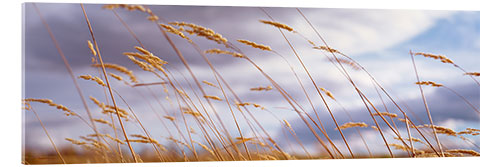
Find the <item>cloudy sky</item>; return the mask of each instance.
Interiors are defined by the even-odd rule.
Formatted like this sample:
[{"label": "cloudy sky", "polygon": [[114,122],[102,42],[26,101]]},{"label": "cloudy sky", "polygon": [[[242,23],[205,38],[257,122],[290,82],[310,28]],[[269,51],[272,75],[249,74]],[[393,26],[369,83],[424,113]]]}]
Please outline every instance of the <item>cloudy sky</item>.
[{"label": "cloudy sky", "polygon": [[[475,11],[384,10],[303,8],[303,12],[322,35],[329,45],[353,58],[366,68],[375,78],[398,102],[411,110],[410,118],[419,124],[429,123],[422,102],[411,62],[409,51],[443,54],[468,71],[479,72],[480,67],[479,60],[479,12]],[[313,113],[305,96],[285,61],[274,53],[257,50],[236,42],[237,39],[245,39],[267,45],[287,59],[298,73],[325,125],[331,125],[327,129],[336,144],[343,145],[340,136],[334,129],[331,119],[315,89],[290,48],[277,29],[258,21],[270,19],[258,8],[248,7],[162,6],[149,6],[164,22],[175,21],[184,21],[208,27],[221,34],[243,51],[297,100],[305,108],[307,113]],[[32,4],[26,3],[24,7],[24,98],[48,98],[59,104],[63,104],[81,115],[85,115],[85,110],[67,71],[50,38]],[[355,122],[373,123],[357,93],[339,70],[327,60],[321,51],[312,49],[303,36],[320,45],[320,40],[299,13],[293,8],[263,8],[276,20],[291,26],[301,34],[285,33],[311,73],[317,84],[331,91],[339,102],[327,101],[340,124],[351,122],[346,112],[352,116]],[[253,87],[270,85],[269,81],[246,61],[225,55],[207,55],[217,69],[244,101],[257,103],[266,107],[269,112],[251,108],[252,113],[273,137],[289,151],[283,138],[291,138],[282,134],[282,127],[278,121],[286,119],[292,124],[302,140],[313,152],[317,146],[316,141],[305,125],[294,112],[285,108],[291,108],[276,90],[265,92],[248,91]],[[79,4],[36,4],[47,21],[76,75],[99,75],[97,69],[90,67],[91,57],[86,41],[91,39]],[[133,47],[138,45],[112,11],[102,9],[100,5],[85,4],[85,7],[92,25],[104,62],[119,64],[128,67],[144,83],[161,81],[152,74],[142,71],[121,53],[135,51]],[[193,80],[155,24],[147,20],[144,13],[119,9],[117,12],[152,53],[169,62],[166,68],[172,70],[180,86],[191,91],[188,84],[194,84]],[[468,127],[479,128],[479,116],[459,97],[445,88],[424,87],[425,92],[435,124],[461,131]],[[163,115],[162,107],[174,115],[177,108],[168,104],[160,86],[152,87],[153,95],[145,88],[132,89],[121,82],[112,80],[111,84],[124,98],[155,137],[166,143],[166,132],[152,110],[158,110]],[[479,86],[459,70],[451,65],[423,57],[415,57],[420,79],[441,83],[454,90],[479,108]],[[64,137],[76,138],[93,132],[77,119],[65,117],[60,111],[42,104],[32,104],[58,145],[68,145]],[[216,83],[209,67],[192,46],[183,39],[170,35],[198,78]],[[48,149],[50,145],[37,120],[30,111],[24,114],[25,144],[27,148]],[[378,109],[384,108],[368,76],[360,70],[347,69],[355,82]],[[94,83],[79,79],[85,97],[92,96],[105,101],[103,89]],[[223,102],[213,101],[215,106],[234,137],[237,132],[227,105]],[[369,147],[382,153],[386,153],[380,136],[370,128],[364,128],[361,132],[370,140]],[[367,154],[365,149],[354,130],[345,130],[346,137],[352,144],[356,153]],[[224,48],[214,42],[191,36],[201,49]],[[477,149],[463,142],[452,139],[446,147]],[[207,94],[223,97],[223,93],[204,84]],[[90,108],[97,118],[108,118],[100,113],[97,106],[90,104]],[[135,125],[129,124],[125,127],[132,133],[141,133]],[[252,135],[248,126],[242,123],[243,134]],[[397,112],[395,106],[387,105],[389,111]],[[161,103],[156,102],[152,95],[159,97]],[[192,122],[192,127],[198,132],[198,127]],[[120,107],[127,108],[119,99]],[[479,145],[479,138],[475,137],[474,141]],[[237,114],[237,119],[244,120],[242,116]],[[342,145],[341,150],[348,151]],[[384,97],[385,103],[390,100]]]}]

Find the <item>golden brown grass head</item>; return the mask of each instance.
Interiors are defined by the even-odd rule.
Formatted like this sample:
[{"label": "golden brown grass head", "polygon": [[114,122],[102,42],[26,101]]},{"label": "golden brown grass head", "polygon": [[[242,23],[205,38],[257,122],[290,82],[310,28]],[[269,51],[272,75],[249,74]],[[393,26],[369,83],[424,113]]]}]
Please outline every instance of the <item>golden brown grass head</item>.
[{"label": "golden brown grass head", "polygon": [[256,139],[252,137],[252,138],[238,137],[234,138],[239,141],[236,142],[236,144],[240,144],[244,142],[251,141],[255,140]]},{"label": "golden brown grass head", "polygon": [[120,5],[118,4],[107,4],[102,6],[103,9],[112,10],[120,7]]},{"label": "golden brown grass head", "polygon": [[421,85],[429,85],[433,87],[440,87],[444,86],[442,84],[438,84],[434,82],[430,81],[419,81],[421,82],[417,82],[414,84]]},{"label": "golden brown grass head", "polygon": [[267,51],[271,51],[272,49],[268,46],[260,44],[254,43],[256,42],[248,41],[249,40],[238,39],[237,41],[244,44],[251,46],[255,48]]},{"label": "golden brown grass head", "polygon": [[98,84],[105,87],[107,86],[104,82],[103,80],[96,76],[86,75],[82,75],[77,78],[81,78],[85,80],[90,80],[94,81]]},{"label": "golden brown grass head", "polygon": [[334,53],[341,53],[337,50],[326,46],[314,46],[313,49],[323,50],[327,52]]},{"label": "golden brown grass head", "polygon": [[65,138],[65,140],[66,140],[72,143],[72,144],[79,145],[84,145],[88,143],[81,141],[80,141],[73,139],[69,138]]},{"label": "golden brown grass head", "polygon": [[183,108],[181,109],[185,111],[183,113],[194,116],[195,117],[200,117],[203,115],[201,113],[190,110],[192,109],[185,108]]},{"label": "golden brown grass head", "polygon": [[128,58],[142,69],[142,70],[147,71],[153,72],[154,71],[154,67],[151,65],[145,62],[138,60],[133,56],[131,56],[127,55]]},{"label": "golden brown grass head", "polygon": [[151,15],[147,17],[147,19],[153,22],[155,22],[159,20],[159,17],[156,15]]},{"label": "golden brown grass head", "polygon": [[157,65],[161,65],[159,66],[166,64],[168,64],[169,63],[165,61],[156,56],[155,56],[149,51],[141,47],[137,46],[134,47],[134,48],[139,51],[143,53],[146,57],[146,59],[145,60],[149,62],[150,64]]},{"label": "golden brown grass head", "polygon": [[[102,112],[104,114],[116,114],[116,111],[114,109],[110,109],[106,108],[107,109],[103,109]],[[125,119],[128,120],[128,118],[127,114],[123,114],[125,113],[119,111],[118,114],[120,117]]]},{"label": "golden brown grass head", "polygon": [[387,116],[393,118],[399,117],[398,116],[398,115],[394,113],[382,112],[379,113],[381,114],[377,113],[373,113],[374,116]]},{"label": "golden brown grass head", "polygon": [[195,143],[199,145],[205,150],[211,154],[212,156],[216,157],[216,156],[213,150],[209,148],[209,147],[199,142],[195,141],[192,141]]},{"label": "golden brown grass head", "polygon": [[90,49],[93,56],[96,56],[97,54],[92,43],[92,41],[91,43],[88,39],[87,42],[89,49]]},{"label": "golden brown grass head", "polygon": [[346,59],[340,58],[336,59],[341,63],[349,66],[353,69],[356,70],[360,70],[361,68],[361,67],[357,65],[357,64],[352,61]]},{"label": "golden brown grass head", "polygon": [[120,144],[125,144],[125,142],[117,138],[110,136],[112,135],[106,134],[104,136]]},{"label": "golden brown grass head", "polygon": [[454,149],[450,150],[446,150],[446,152],[451,153],[455,153],[468,154],[474,156],[480,156],[480,153],[477,152],[473,150],[461,149]]},{"label": "golden brown grass head", "polygon": [[201,82],[203,83],[210,86],[217,88],[218,88],[218,86],[208,81],[204,80]]},{"label": "golden brown grass head", "polygon": [[27,99],[23,99],[23,102],[29,103],[31,102],[35,102],[47,104],[50,106],[56,107],[56,108],[65,112],[64,114],[67,116],[74,116],[78,115],[74,112],[68,109],[66,106],[59,104],[54,103],[52,100],[48,99],[41,99],[29,98],[25,98]]},{"label": "golden brown grass head", "polygon": [[114,78],[119,81],[122,81],[124,79],[122,77],[116,74],[112,73],[107,73]]},{"label": "golden brown grass head", "polygon": [[175,117],[169,116],[162,116],[165,118],[171,120],[169,121],[174,121],[175,119]]},{"label": "golden brown grass head", "polygon": [[[349,123],[345,123],[339,127],[341,128],[339,129],[343,129],[355,127],[368,127],[368,125],[366,123],[362,122],[347,122]],[[337,131],[337,128],[336,129]]]},{"label": "golden brown grass head", "polygon": [[260,87],[250,88],[251,91],[268,91],[272,90],[272,86],[268,86],[264,87],[262,86],[258,86]]},{"label": "golden brown grass head", "polygon": [[327,90],[324,88],[320,87],[320,90],[324,92],[327,96],[334,100],[336,100],[331,92]]},{"label": "golden brown grass head", "polygon": [[142,5],[124,4],[109,4],[107,5],[103,5],[102,8],[105,9],[109,10],[113,10],[117,8],[122,8],[129,11],[137,11],[137,10],[141,12],[147,13],[149,16],[148,15],[147,19],[154,22],[158,21],[159,18],[153,13],[152,13],[151,9],[147,8]]},{"label": "golden brown grass head", "polygon": [[398,118],[397,120],[402,122],[405,123],[409,123],[409,120],[407,120],[403,118]]},{"label": "golden brown grass head", "polygon": [[189,30],[184,28],[177,30],[181,30],[186,32],[192,35],[194,34],[198,36],[203,37],[207,39],[215,42],[219,44],[225,44],[223,45],[228,46],[227,44],[228,40],[221,35],[222,34],[215,33],[212,29],[208,28],[198,25],[192,23],[178,22],[169,22],[168,24],[175,26],[183,27],[187,27],[190,28]]},{"label": "golden brown grass head", "polygon": [[262,23],[274,26],[275,27],[287,30],[287,31],[294,32],[293,28],[292,28],[289,26],[285,24],[277,22],[264,20],[258,20]]},{"label": "golden brown grass head", "polygon": [[136,142],[145,143],[151,143],[158,144],[160,143],[156,140],[149,137],[138,134],[133,134],[129,136],[135,137],[141,139]]},{"label": "golden brown grass head", "polygon": [[402,145],[393,143],[392,143],[388,144],[388,145],[395,148],[396,149],[405,151],[409,149],[408,148]]},{"label": "golden brown grass head", "polygon": [[241,103],[236,102],[236,105],[239,106],[244,106],[251,105],[255,107],[255,108],[259,108],[263,110],[266,109],[264,107],[258,104],[254,103],[247,102]]},{"label": "golden brown grass head", "polygon": [[[413,138],[412,136],[411,140],[412,142],[425,143],[423,141],[417,138]],[[401,140],[401,139],[397,137],[394,137],[394,139],[402,141]],[[403,138],[405,139],[403,140],[410,141],[410,139],[408,138]]]},{"label": "golden brown grass head", "polygon": [[241,58],[245,58],[247,57],[242,54],[229,51],[222,50],[215,48],[214,49],[210,49],[203,52],[206,54],[223,54],[232,55],[234,57]]},{"label": "golden brown grass head", "polygon": [[[91,96],[89,98],[98,106],[102,109],[102,113],[107,114],[109,113],[116,114],[115,107],[113,106],[107,105],[102,102],[101,102],[95,98]],[[118,112],[118,114],[120,117],[128,119],[129,118],[127,118],[129,114],[125,110],[120,108],[116,108],[116,109]]]},{"label": "golden brown grass head", "polygon": [[[160,71],[164,71],[163,66],[164,65],[169,63],[165,61],[158,57],[154,55],[149,51],[141,47],[137,46],[133,47],[140,52],[142,53],[132,52],[124,52],[123,54],[125,55],[136,64],[141,67],[144,71],[148,71],[153,72],[155,68],[156,69]],[[136,58],[143,60],[144,61],[137,60]]]},{"label": "golden brown grass head", "polygon": [[95,98],[91,96],[88,97],[92,100],[90,101],[92,101],[102,109],[105,109],[105,104],[101,102]]},{"label": "golden brown grass head", "polygon": [[182,32],[183,29],[177,29],[169,25],[161,24],[159,25],[164,28],[166,31],[179,36],[182,38],[183,38],[189,41],[189,42],[193,42],[185,35]]},{"label": "golden brown grass head", "polygon": [[477,76],[478,76],[479,78],[480,74],[479,72],[468,72],[464,73],[464,75]]},{"label": "golden brown grass head", "polygon": [[473,135],[473,136],[480,135],[480,130],[478,129],[470,128],[466,128],[466,130],[456,133],[460,135],[466,134]]},{"label": "golden brown grass head", "polygon": [[423,124],[425,125],[420,125],[416,127],[420,128],[424,127],[429,128],[434,128],[436,131],[436,133],[449,135],[450,136],[456,136],[457,134],[458,133],[453,130],[452,129],[441,126],[434,125],[434,126],[427,124]]},{"label": "golden brown grass head", "polygon": [[426,57],[435,59],[439,60],[443,63],[447,63],[454,64],[454,62],[450,59],[445,56],[441,55],[437,55],[429,53],[416,52],[418,53],[414,53],[414,55],[420,55]]},{"label": "golden brown grass head", "polygon": [[222,99],[220,97],[212,95],[207,95],[203,96],[203,97],[214,100],[222,101]]},{"label": "golden brown grass head", "polygon": [[[104,62],[104,67],[109,69],[113,69],[121,73],[125,74],[130,78],[131,82],[136,83],[138,83],[137,79],[131,70],[130,70],[123,66],[117,64],[105,63]],[[91,66],[100,68],[101,66],[101,64],[94,64]]]},{"label": "golden brown grass head", "polygon": [[99,119],[93,119],[94,122],[96,122],[108,125],[108,126],[113,127],[113,125],[108,121],[101,118]]}]

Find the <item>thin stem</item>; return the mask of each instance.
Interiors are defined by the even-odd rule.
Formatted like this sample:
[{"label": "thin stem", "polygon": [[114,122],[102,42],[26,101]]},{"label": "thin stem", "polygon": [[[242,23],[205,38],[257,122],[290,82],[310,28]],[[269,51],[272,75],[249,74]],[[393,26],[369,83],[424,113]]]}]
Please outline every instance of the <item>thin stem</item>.
[{"label": "thin stem", "polygon": [[411,134],[408,122],[408,118],[405,113],[404,115],[406,128],[409,139],[409,142],[411,147],[412,157],[416,158],[414,157],[416,157],[415,152],[414,146],[412,140]]},{"label": "thin stem", "polygon": [[[434,136],[437,142],[439,148],[441,152],[441,156],[444,157],[444,153],[442,147],[442,146],[437,135],[436,129],[435,129],[431,114],[428,106],[427,103],[424,93],[423,88],[422,90],[422,85],[418,84],[421,95],[426,111],[427,115],[429,119],[430,124],[431,124]],[[420,80],[416,66],[414,59],[414,56],[411,50],[410,53],[410,54],[417,81],[418,82],[420,82]]]},{"label": "thin stem", "polygon": [[476,113],[480,114],[480,111],[469,101],[463,96],[459,94],[459,93],[452,89],[443,85],[442,87],[447,89],[459,97],[467,103]]},{"label": "thin stem", "polygon": [[[349,75],[344,67],[340,62],[340,61],[336,55],[332,52],[331,53],[332,55],[340,66],[342,70],[346,75],[346,76],[349,81],[353,86],[362,100],[364,104],[371,116],[374,122],[377,126],[378,130],[386,145],[390,154],[391,154],[391,157],[394,157],[390,148],[376,120],[373,116],[371,112],[371,111],[366,103],[366,100],[367,101],[371,103],[363,94],[358,88],[352,79]],[[300,9],[296,8],[296,9],[300,14],[306,21],[308,24],[314,31],[322,41],[325,45],[327,48],[328,46],[328,45],[325,40],[319,33],[306,16],[302,13]],[[392,126],[382,117],[388,126],[392,129]],[[373,108],[378,112],[374,106]]]},{"label": "thin stem", "polygon": [[81,7],[86,20],[87,25],[94,44],[101,66],[101,67],[106,83],[109,92],[114,106],[115,111],[117,116],[123,133],[133,158],[136,164],[138,161],[134,151],[130,143],[124,127],[123,123],[119,114],[117,105],[113,95],[113,92],[110,85],[107,75],[106,70],[104,66],[104,61],[103,63],[102,57],[100,53],[98,45],[94,36],[94,34],[89,20],[85,10],[83,4],[80,4]]},{"label": "thin stem", "polygon": [[[278,29],[287,43],[290,47],[306,73],[314,86],[316,90],[316,91],[322,100],[323,103],[327,109],[339,132],[350,153],[352,158],[354,158],[354,154],[353,154],[351,149],[340,127],[331,110],[321,92],[316,83],[312,77],[309,71],[298,54],[295,49],[290,42],[281,29],[278,28]],[[265,10],[261,8],[271,19],[271,20],[275,21],[274,20]]]},{"label": "thin stem", "polygon": [[66,162],[59,151],[49,134],[43,123],[39,117],[37,113],[31,106],[29,103],[25,103],[28,105],[28,110],[31,110],[35,115],[40,124],[44,131],[51,143],[51,144],[56,152],[59,158],[63,163],[64,164],[66,164]]}]

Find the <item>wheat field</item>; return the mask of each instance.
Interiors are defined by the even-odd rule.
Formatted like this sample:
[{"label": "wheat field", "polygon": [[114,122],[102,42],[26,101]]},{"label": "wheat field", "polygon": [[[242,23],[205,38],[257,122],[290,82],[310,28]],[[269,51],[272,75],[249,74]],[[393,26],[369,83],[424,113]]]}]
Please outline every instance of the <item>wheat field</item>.
[{"label": "wheat field", "polygon": [[[454,30],[431,28],[466,20],[473,29],[480,25],[470,19],[479,19],[478,14],[471,12],[344,9],[284,8],[146,5],[126,4],[70,4],[24,3],[25,38],[23,109],[23,164],[121,163],[161,162],[286,160],[319,159],[480,157],[479,99],[480,77],[478,32],[465,28]],[[407,35],[391,32],[390,28],[409,30]],[[419,39],[408,34],[428,33]],[[372,28],[359,28],[364,24],[381,26]],[[417,31],[415,27],[430,29]],[[416,20],[406,21],[406,16]],[[463,50],[451,52],[456,47]],[[333,12],[331,16],[321,12]]]}]

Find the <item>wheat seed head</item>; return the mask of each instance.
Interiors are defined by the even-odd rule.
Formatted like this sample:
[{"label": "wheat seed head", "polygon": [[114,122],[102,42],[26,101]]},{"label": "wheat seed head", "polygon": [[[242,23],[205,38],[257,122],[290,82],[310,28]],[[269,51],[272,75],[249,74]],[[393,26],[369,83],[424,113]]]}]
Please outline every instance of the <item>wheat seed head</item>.
[{"label": "wheat seed head", "polygon": [[454,64],[454,62],[450,59],[443,55],[437,55],[429,53],[428,53],[416,52],[418,53],[414,53],[414,55],[420,55],[426,57],[435,59],[439,60],[443,63],[447,63]]},{"label": "wheat seed head", "polygon": [[433,87],[440,87],[444,86],[442,84],[438,84],[434,82],[430,81],[419,81],[421,82],[417,82],[414,84],[421,85],[429,85]]},{"label": "wheat seed head", "polygon": [[223,100],[220,98],[220,97],[212,95],[206,95],[203,97],[210,99],[221,101]]},{"label": "wheat seed head", "polygon": [[355,127],[368,127],[368,125],[366,123],[362,122],[347,122],[349,123],[345,123],[339,127],[341,128],[339,129],[343,129]]},{"label": "wheat seed head", "polygon": [[222,50],[215,48],[214,49],[210,49],[203,52],[206,54],[223,54],[232,55],[234,57],[240,58],[244,58],[247,57],[242,54],[228,51]]},{"label": "wheat seed head", "polygon": [[264,87],[265,86],[258,86],[260,87],[250,88],[251,91],[269,91],[273,89],[272,86],[268,86]]},{"label": "wheat seed head", "polygon": [[251,46],[255,48],[267,51],[271,51],[272,49],[268,46],[260,44],[254,43],[256,42],[248,41],[249,40],[238,39],[237,41],[244,44]]},{"label": "wheat seed head", "polygon": [[262,23],[274,26],[275,27],[287,30],[287,31],[294,32],[293,28],[292,28],[289,26],[282,23],[272,21],[262,20],[258,20]]},{"label": "wheat seed head", "polygon": [[90,80],[94,81],[98,84],[105,87],[107,86],[104,82],[103,80],[96,76],[86,75],[82,75],[78,77],[81,78],[85,80]]}]

